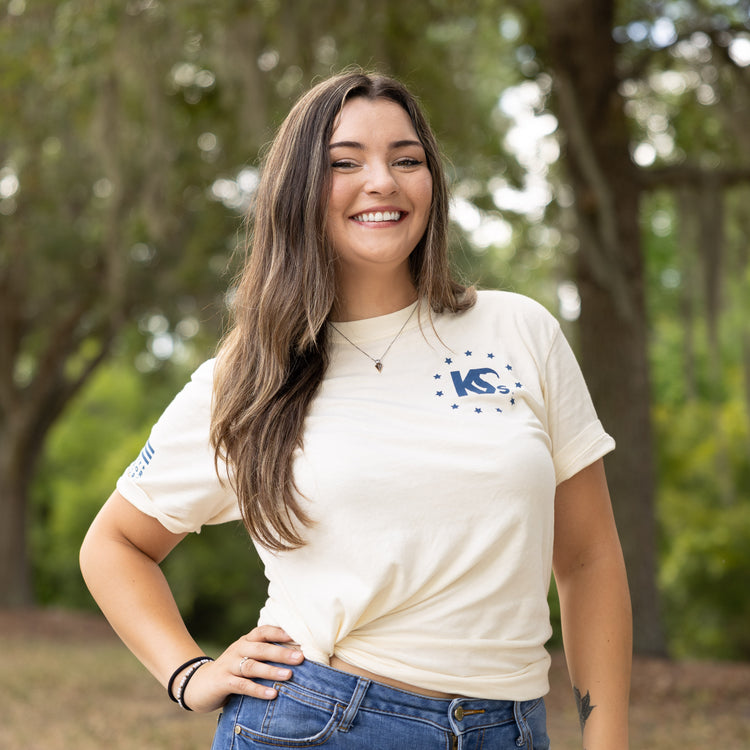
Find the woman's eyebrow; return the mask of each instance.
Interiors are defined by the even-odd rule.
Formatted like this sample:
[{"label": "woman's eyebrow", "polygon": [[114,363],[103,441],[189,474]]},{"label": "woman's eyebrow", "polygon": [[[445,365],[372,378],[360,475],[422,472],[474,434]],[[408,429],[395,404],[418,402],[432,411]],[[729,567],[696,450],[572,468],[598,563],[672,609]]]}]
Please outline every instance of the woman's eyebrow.
[{"label": "woman's eyebrow", "polygon": [[342,148],[353,148],[361,150],[364,150],[364,147],[361,143],[353,141],[342,141],[329,144],[329,149]]},{"label": "woman's eyebrow", "polygon": [[[361,143],[354,141],[340,141],[329,144],[329,149],[342,148],[352,148],[361,150],[365,150],[365,146]],[[423,148],[421,141],[406,139],[393,142],[389,144],[389,148],[393,149],[410,146],[415,146]]]}]

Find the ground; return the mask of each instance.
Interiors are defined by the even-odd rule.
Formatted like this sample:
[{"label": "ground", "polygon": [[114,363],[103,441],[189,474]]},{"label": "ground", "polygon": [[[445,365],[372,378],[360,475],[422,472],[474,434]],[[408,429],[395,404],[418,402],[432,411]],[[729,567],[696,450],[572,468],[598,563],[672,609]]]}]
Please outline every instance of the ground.
[{"label": "ground", "polygon": [[[4,750],[144,750],[208,750],[217,717],[185,713],[168,700],[163,690],[123,647],[101,617],[56,611],[0,612],[0,651],[3,655],[0,671],[0,747]],[[750,663],[684,662],[639,658],[635,659],[631,711],[632,750],[701,750],[712,748],[747,750],[750,746]],[[554,653],[551,674],[552,689],[547,699],[552,750],[580,750],[577,716],[561,653]]]}]

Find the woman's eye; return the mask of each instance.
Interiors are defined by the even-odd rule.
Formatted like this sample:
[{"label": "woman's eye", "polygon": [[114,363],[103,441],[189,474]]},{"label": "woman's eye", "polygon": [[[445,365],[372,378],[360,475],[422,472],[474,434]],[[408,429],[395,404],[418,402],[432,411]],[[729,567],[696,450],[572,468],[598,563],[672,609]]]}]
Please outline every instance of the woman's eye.
[{"label": "woman's eye", "polygon": [[332,168],[340,168],[344,169],[357,167],[353,161],[342,159],[340,160],[334,161],[331,165]]},{"label": "woman's eye", "polygon": [[396,161],[395,163],[397,166],[408,167],[414,167],[423,164],[423,161],[410,157],[405,157]]}]

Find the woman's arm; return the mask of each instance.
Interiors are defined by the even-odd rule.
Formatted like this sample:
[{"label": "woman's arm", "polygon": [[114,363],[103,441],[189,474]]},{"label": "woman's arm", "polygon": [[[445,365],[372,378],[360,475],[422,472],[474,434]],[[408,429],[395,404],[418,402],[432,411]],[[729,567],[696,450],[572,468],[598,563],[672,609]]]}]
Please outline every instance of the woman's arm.
[{"label": "woman's arm", "polygon": [[[82,573],[91,593],[114,629],[126,645],[153,675],[165,686],[173,672],[179,665],[203,653],[187,630],[159,565],[167,555],[185,536],[171,533],[155,519],[141,512],[115,490],[92,524],[81,547],[80,560]],[[298,650],[276,645],[267,641],[286,642],[291,640],[282,629],[265,626],[254,630],[234,643],[214,662],[202,666],[190,681],[185,700],[193,710],[210,711],[220,707],[233,692],[267,699],[274,697],[276,692],[254,682],[250,678],[288,679],[291,674],[262,662],[271,661],[297,665],[302,659]],[[248,656],[240,671],[240,661]]]},{"label": "woman's arm", "polygon": [[555,501],[555,535],[553,565],[561,606],[563,639],[568,667],[578,707],[585,750],[626,750],[628,746],[628,709],[632,652],[632,623],[629,593],[623,557],[616,529],[602,461],[601,459],[558,486]]}]

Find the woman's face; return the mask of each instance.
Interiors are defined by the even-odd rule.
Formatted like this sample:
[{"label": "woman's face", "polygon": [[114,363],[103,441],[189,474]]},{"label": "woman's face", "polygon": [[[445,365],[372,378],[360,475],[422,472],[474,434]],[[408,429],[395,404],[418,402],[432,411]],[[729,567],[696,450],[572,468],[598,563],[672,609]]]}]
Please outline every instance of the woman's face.
[{"label": "woman's face", "polygon": [[432,177],[425,160],[425,153],[407,113],[401,106],[391,100],[355,98],[345,104],[332,135],[329,148],[332,168],[331,189],[328,206],[326,230],[343,274],[398,273],[408,267],[408,257],[424,234],[428,222],[432,192]]}]

